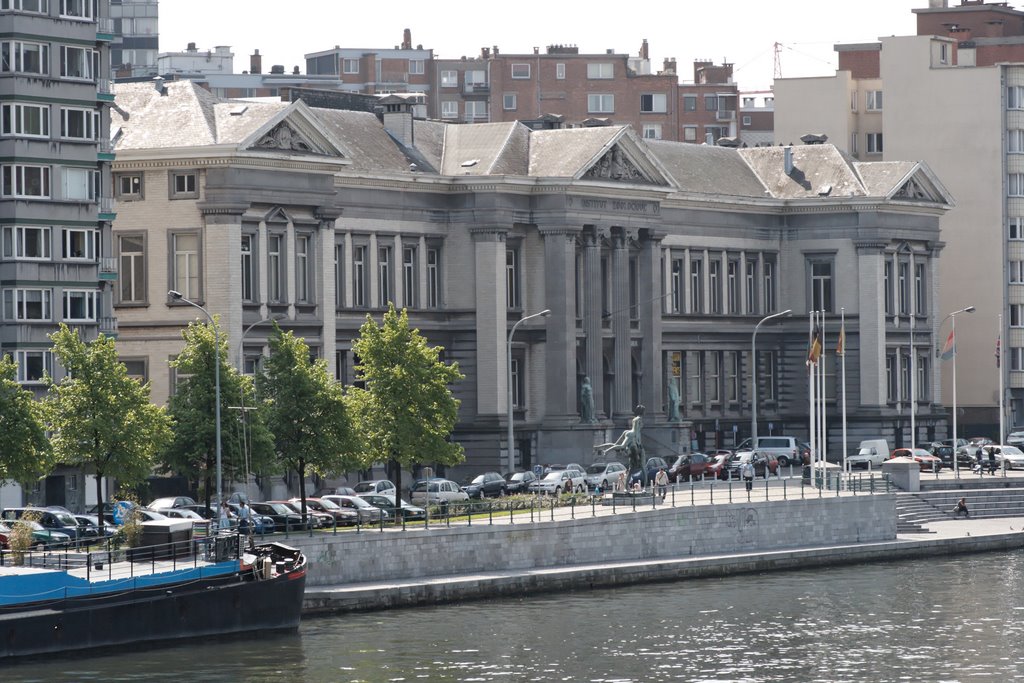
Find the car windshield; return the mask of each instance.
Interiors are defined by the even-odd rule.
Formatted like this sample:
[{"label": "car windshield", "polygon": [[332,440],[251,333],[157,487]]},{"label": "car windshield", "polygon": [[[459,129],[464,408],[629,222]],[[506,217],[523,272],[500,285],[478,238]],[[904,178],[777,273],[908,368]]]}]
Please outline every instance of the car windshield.
[{"label": "car windshield", "polygon": [[1016,447],[1012,446],[1002,446],[1001,449],[1002,454],[1007,455],[1024,455],[1022,451]]},{"label": "car windshield", "polygon": [[326,510],[333,510],[340,509],[340,507],[332,501],[323,497],[318,503]]},{"label": "car windshield", "polygon": [[77,526],[77,523],[72,515],[65,513],[57,512],[53,512],[53,514],[62,526],[66,526],[71,527]]},{"label": "car windshield", "polygon": [[374,491],[376,487],[374,482],[360,482],[353,488],[357,493],[368,492]]},{"label": "car windshield", "polygon": [[591,464],[586,470],[586,474],[603,474],[607,466],[608,465],[603,464]]},{"label": "car windshield", "polygon": [[480,484],[484,483],[484,479],[485,479],[484,475],[481,474],[471,480],[470,484]]},{"label": "car windshield", "polygon": [[507,473],[505,476],[506,481],[512,482],[513,481],[521,481],[525,478],[525,473]]},{"label": "car windshield", "polygon": [[284,515],[290,514],[294,514],[294,511],[288,506],[282,503],[268,503],[264,504],[271,509],[274,513]]},{"label": "car windshield", "polygon": [[561,481],[563,477],[563,471],[555,471],[547,474],[544,478],[545,481]]}]

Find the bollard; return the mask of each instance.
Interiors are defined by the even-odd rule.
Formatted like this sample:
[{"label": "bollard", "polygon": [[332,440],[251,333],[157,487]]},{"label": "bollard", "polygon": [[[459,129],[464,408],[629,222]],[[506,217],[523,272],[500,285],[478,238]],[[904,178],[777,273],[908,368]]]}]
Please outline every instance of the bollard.
[{"label": "bollard", "polygon": [[694,487],[692,481],[690,485],[691,501],[691,506],[695,506],[695,500]]},{"label": "bollard", "polygon": [[510,525],[515,523],[514,522],[513,505],[511,501],[508,502],[509,507]]},{"label": "bollard", "polygon": [[675,505],[675,498],[676,486],[673,486],[672,491],[672,506],[674,509]]},{"label": "bollard", "polygon": [[493,525],[493,502],[488,502],[488,509],[489,525]]},{"label": "bollard", "polygon": [[556,497],[558,496],[554,496],[551,500],[550,517],[551,521],[554,521],[554,512],[556,501]]},{"label": "bollard", "polygon": [[530,520],[532,524],[534,520],[534,504],[536,500],[536,496],[533,497],[535,498],[531,499],[530,512]]},{"label": "bollard", "polygon": [[728,484],[728,497],[729,503],[733,503],[732,488],[732,483],[731,476],[729,476],[727,486]]},{"label": "bollard", "polygon": [[570,503],[571,515],[571,519],[575,519],[575,496],[571,494]]},{"label": "bollard", "polygon": [[784,500],[788,500],[787,493],[787,481],[785,478],[782,483],[783,485],[783,498]]},{"label": "bollard", "polygon": [[591,499],[592,513],[592,517],[596,517],[596,496],[592,496]]}]

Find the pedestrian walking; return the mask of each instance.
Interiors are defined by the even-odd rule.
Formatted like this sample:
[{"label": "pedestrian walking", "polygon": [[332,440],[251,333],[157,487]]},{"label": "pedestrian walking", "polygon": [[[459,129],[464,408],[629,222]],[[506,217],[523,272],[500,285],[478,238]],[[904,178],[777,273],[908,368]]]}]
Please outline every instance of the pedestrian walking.
[{"label": "pedestrian walking", "polygon": [[995,473],[997,468],[996,463],[996,447],[991,447],[988,452],[989,470],[991,474]]},{"label": "pedestrian walking", "polygon": [[969,512],[965,497],[961,497],[955,506],[952,512],[955,519],[961,515],[961,514],[965,517],[969,518]]},{"label": "pedestrian walking", "polygon": [[251,512],[245,500],[239,502],[238,518],[239,516],[239,529],[242,534],[249,534],[252,530],[252,523]]},{"label": "pedestrian walking", "polygon": [[655,484],[657,488],[657,493],[663,502],[667,494],[667,488],[669,481],[668,476],[664,468],[660,468],[655,477]]},{"label": "pedestrian walking", "polygon": [[746,489],[748,492],[752,491],[753,482],[755,474],[755,470],[752,462],[748,460],[741,465],[740,474],[745,483]]}]

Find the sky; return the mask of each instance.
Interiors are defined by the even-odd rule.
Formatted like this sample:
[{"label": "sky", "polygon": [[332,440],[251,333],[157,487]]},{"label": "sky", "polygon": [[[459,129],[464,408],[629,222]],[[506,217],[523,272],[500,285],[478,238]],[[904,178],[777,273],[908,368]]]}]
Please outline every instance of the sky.
[{"label": "sky", "polygon": [[916,34],[916,17],[910,10],[929,6],[928,0],[649,0],[638,6],[606,0],[544,3],[544,11],[528,12],[517,10],[515,3],[407,0],[356,3],[333,0],[163,0],[159,2],[160,52],[183,51],[191,41],[202,51],[222,44],[233,48],[235,73],[249,69],[249,55],[259,48],[265,73],[279,63],[290,73],[296,64],[305,73],[305,54],[340,46],[350,48],[394,48],[401,43],[404,28],[411,29],[413,46],[421,45],[441,58],[476,57],[483,46],[498,46],[503,53],[525,53],[554,44],[576,45],[582,53],[602,53],[609,49],[636,56],[643,40],[647,38],[653,73],[661,69],[665,58],[676,58],[681,81],[692,80],[692,62],[697,58],[734,64],[734,79],[743,90],[768,89],[774,77],[774,43],[780,43],[781,74],[785,78],[830,75],[836,70],[835,43],[872,42],[883,36]]}]

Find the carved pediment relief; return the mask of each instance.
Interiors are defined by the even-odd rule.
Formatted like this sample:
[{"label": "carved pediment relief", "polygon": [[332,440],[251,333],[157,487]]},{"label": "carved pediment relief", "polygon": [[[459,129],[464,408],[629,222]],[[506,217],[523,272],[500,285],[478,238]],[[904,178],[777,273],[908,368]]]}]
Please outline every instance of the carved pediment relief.
[{"label": "carved pediment relief", "polygon": [[619,146],[615,146],[607,152],[589,169],[583,174],[582,179],[611,180],[633,183],[645,183],[650,184],[654,182],[629,159]]},{"label": "carved pediment relief", "polygon": [[264,149],[294,151],[299,152],[324,154],[325,152],[317,148],[301,135],[284,120],[253,144],[253,149]]},{"label": "carved pediment relief", "polygon": [[913,176],[906,181],[892,196],[893,199],[900,199],[912,201],[916,201],[945,202],[940,193],[921,177]]}]

